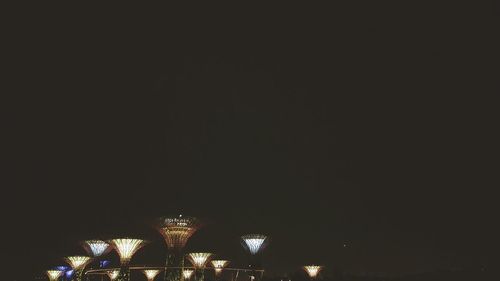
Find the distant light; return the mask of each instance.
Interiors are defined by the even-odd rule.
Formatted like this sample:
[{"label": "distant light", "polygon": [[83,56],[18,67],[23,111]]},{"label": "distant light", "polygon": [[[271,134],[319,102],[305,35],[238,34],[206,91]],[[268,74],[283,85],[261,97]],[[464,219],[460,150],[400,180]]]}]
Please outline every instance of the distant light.
[{"label": "distant light", "polygon": [[110,264],[110,261],[108,260],[103,260],[99,262],[99,264],[101,268],[105,267]]},{"label": "distant light", "polygon": [[266,242],[267,236],[259,234],[248,234],[250,235],[245,235],[241,237],[244,243],[245,248],[247,248],[249,252],[253,255],[257,254],[263,247],[265,240]]},{"label": "distant light", "polygon": [[210,257],[211,255],[212,257],[212,253],[189,253],[188,256],[189,260],[190,260],[194,267],[199,268],[204,268]]},{"label": "distant light", "polygon": [[223,268],[227,266],[229,263],[229,261],[227,260],[212,260],[211,263],[214,268],[216,275],[218,275],[222,272]]},{"label": "distant light", "polygon": [[107,271],[106,273],[110,279],[111,281],[115,280],[118,276],[119,274],[119,270],[109,270],[111,271]]},{"label": "distant light", "polygon": [[71,269],[67,271],[66,270],[65,275],[67,279],[71,279],[74,273],[74,271],[75,270]]},{"label": "distant light", "polygon": [[140,239],[123,238],[121,239],[115,239],[111,240],[111,242],[114,246],[117,252],[120,257],[120,263],[123,265],[127,264],[135,253],[144,245],[145,241]]},{"label": "distant light", "polygon": [[89,240],[84,242],[86,247],[89,251],[94,257],[98,257],[102,255],[108,250],[110,245],[104,241],[100,240]]},{"label": "distant light", "polygon": [[58,266],[54,268],[61,271],[66,271],[71,269],[70,267],[66,266]]},{"label": "distant light", "polygon": [[143,270],[143,272],[148,280],[149,281],[153,281],[155,277],[159,274],[160,270]]},{"label": "distant light", "polygon": [[316,278],[322,268],[322,266],[314,265],[307,265],[309,266],[304,266],[303,268],[309,276],[311,278]]},{"label": "distant light", "polygon": [[56,281],[63,273],[63,271],[59,270],[47,270],[46,273],[49,279],[49,280],[54,281]]},{"label": "distant light", "polygon": [[86,256],[71,256],[65,258],[66,262],[75,270],[83,269],[91,260],[91,258]]},{"label": "distant light", "polygon": [[195,270],[188,269],[184,269],[182,273],[184,278],[184,279],[189,280],[191,277],[194,271]]}]

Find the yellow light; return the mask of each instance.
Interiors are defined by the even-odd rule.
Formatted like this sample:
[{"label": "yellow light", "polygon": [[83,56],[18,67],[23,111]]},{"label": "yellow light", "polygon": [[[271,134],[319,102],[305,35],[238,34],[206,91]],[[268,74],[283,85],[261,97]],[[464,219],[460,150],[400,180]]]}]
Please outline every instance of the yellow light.
[{"label": "yellow light", "polygon": [[135,253],[144,245],[145,241],[140,239],[121,238],[123,239],[115,239],[111,240],[111,242],[116,250],[117,252],[120,257],[120,263],[123,265],[127,264]]},{"label": "yellow light", "polygon": [[153,279],[159,274],[160,270],[143,270],[143,272],[148,280],[149,281],[155,280]]},{"label": "yellow light", "polygon": [[304,266],[303,268],[309,276],[310,278],[314,278],[317,277],[318,274],[322,268],[322,266],[314,265],[307,265],[309,266]]},{"label": "yellow light", "polygon": [[210,253],[190,253],[188,256],[190,260],[194,267],[199,268],[201,268],[205,267],[206,264],[212,254]]},{"label": "yellow light", "polygon": [[86,256],[71,256],[65,258],[66,262],[75,270],[79,270],[84,268],[91,260],[91,258]]},{"label": "yellow light", "polygon": [[190,278],[192,275],[194,271],[190,269],[185,269],[185,271],[184,269],[182,273],[185,280],[186,278],[187,280],[190,279]]},{"label": "yellow light", "polygon": [[119,274],[119,270],[111,270],[106,272],[111,281],[113,281],[117,278]]},{"label": "yellow light", "polygon": [[228,260],[212,260],[211,263],[215,270],[216,275],[219,275],[222,271],[224,267],[226,267],[229,262]]},{"label": "yellow light", "polygon": [[57,270],[50,270],[46,271],[47,275],[49,279],[49,280],[54,281],[55,281],[62,275],[63,271]]}]

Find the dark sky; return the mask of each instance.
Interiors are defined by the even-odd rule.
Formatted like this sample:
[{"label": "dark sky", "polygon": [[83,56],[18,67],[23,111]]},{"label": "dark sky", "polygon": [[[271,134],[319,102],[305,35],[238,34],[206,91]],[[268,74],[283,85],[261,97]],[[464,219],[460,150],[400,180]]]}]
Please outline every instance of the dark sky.
[{"label": "dark sky", "polygon": [[28,8],[21,18],[12,19],[9,35],[9,99],[2,103],[3,144],[2,163],[2,234],[9,242],[2,246],[2,256],[9,258],[8,265],[28,276],[62,263],[61,256],[83,253],[76,242],[83,239],[134,236],[150,239],[153,243],[139,252],[137,262],[162,263],[165,247],[160,236],[148,226],[148,221],[157,216],[182,213],[204,218],[207,224],[193,239],[189,250],[209,250],[239,262],[245,258],[237,237],[255,231],[273,237],[264,257],[270,271],[289,272],[308,262],[354,273],[403,273],[481,265],[491,263],[497,218],[493,209],[498,200],[490,192],[498,183],[491,175],[499,169],[493,149],[495,106],[479,94],[488,92],[486,81],[493,76],[484,75],[481,63],[489,58],[484,52],[476,52],[476,46],[489,46],[488,39],[464,21],[450,19],[451,7],[394,7],[341,5],[335,8],[309,10],[298,7],[292,11],[279,7],[251,10],[235,6],[231,13],[167,9],[64,14]]}]

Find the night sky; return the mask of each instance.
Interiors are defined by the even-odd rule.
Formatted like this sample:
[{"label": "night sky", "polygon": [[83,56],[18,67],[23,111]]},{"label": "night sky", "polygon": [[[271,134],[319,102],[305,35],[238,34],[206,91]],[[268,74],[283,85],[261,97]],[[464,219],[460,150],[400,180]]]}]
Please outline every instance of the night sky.
[{"label": "night sky", "polygon": [[12,85],[7,102],[2,102],[2,200],[1,208],[2,236],[9,241],[2,248],[3,264],[20,271],[7,271],[7,280],[26,280],[52,266],[63,264],[62,256],[85,253],[77,243],[85,239],[131,236],[149,239],[153,243],[137,253],[136,263],[162,264],[166,249],[163,239],[149,224],[154,217],[180,213],[202,218],[207,224],[188,242],[188,251],[211,251],[242,265],[245,258],[238,236],[248,233],[266,233],[273,239],[263,255],[266,267],[273,273],[293,272],[306,263],[324,264],[328,269],[358,274],[365,273],[395,274],[489,265],[494,255],[497,198],[490,194],[499,181],[490,177],[499,167],[488,162],[496,158],[491,148],[497,126],[492,126],[494,104],[478,97],[487,87],[478,63],[487,57],[468,45],[489,44],[478,37],[482,32],[443,17],[451,7],[403,7],[395,14],[381,6],[339,6],[334,9],[292,10],[276,7],[253,11],[236,6],[231,13],[166,9],[102,12],[98,15],[60,14],[31,9],[10,24],[19,28],[10,32],[7,84]]}]

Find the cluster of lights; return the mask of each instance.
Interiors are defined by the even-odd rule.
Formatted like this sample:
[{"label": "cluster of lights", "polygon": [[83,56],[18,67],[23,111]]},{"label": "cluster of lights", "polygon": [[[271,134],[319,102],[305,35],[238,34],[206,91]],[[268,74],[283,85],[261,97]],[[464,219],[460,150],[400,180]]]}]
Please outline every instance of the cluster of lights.
[{"label": "cluster of lights", "polygon": [[46,271],[46,273],[50,281],[56,281],[63,273],[63,271],[59,270],[50,270]]},{"label": "cluster of lights", "polygon": [[84,268],[91,260],[91,258],[86,256],[71,256],[65,258],[66,262],[75,270],[79,270]]},{"label": "cluster of lights", "polygon": [[219,275],[226,266],[228,265],[229,261],[227,260],[212,260],[211,263],[214,268],[216,275]]},{"label": "cluster of lights", "polygon": [[265,235],[257,234],[248,234],[250,235],[245,235],[241,237],[244,245],[252,255],[256,254],[262,249],[267,238]]},{"label": "cluster of lights", "polygon": [[212,255],[212,253],[190,253],[188,256],[189,259],[195,268],[204,268],[209,259]]},{"label": "cluster of lights", "polygon": [[185,280],[189,280],[191,277],[194,271],[195,270],[188,269],[184,269],[182,272],[183,277]]},{"label": "cluster of lights", "polygon": [[128,263],[132,257],[145,243],[145,241],[140,239],[122,238],[120,239],[115,239],[111,240],[112,245],[114,246],[120,258],[120,263],[123,265],[129,264]]},{"label": "cluster of lights", "polygon": [[98,257],[101,256],[107,252],[110,247],[109,248],[110,245],[104,241],[100,240],[88,240],[84,242],[85,247],[94,257]]},{"label": "cluster of lights", "polygon": [[106,272],[106,273],[110,279],[112,281],[114,281],[118,276],[120,272],[119,270],[110,270]]},{"label": "cluster of lights", "polygon": [[304,266],[303,268],[311,279],[316,278],[320,271],[321,271],[322,267],[323,266],[313,265],[307,265],[309,266]]},{"label": "cluster of lights", "polygon": [[148,270],[143,270],[144,275],[145,275],[148,280],[149,281],[153,281],[156,276],[160,273],[160,270],[152,269]]},{"label": "cluster of lights", "polygon": [[169,249],[174,249],[178,250],[183,249],[187,242],[190,237],[197,231],[199,227],[199,223],[195,218],[187,217],[183,218],[181,214],[178,218],[166,218],[160,221],[160,232],[163,236]]}]

